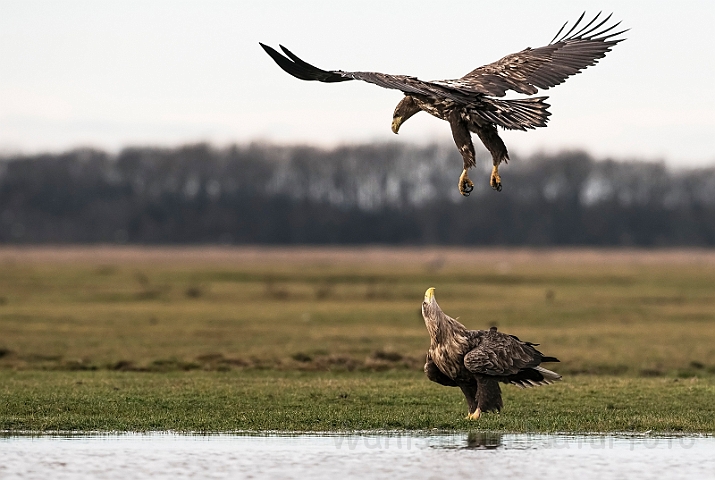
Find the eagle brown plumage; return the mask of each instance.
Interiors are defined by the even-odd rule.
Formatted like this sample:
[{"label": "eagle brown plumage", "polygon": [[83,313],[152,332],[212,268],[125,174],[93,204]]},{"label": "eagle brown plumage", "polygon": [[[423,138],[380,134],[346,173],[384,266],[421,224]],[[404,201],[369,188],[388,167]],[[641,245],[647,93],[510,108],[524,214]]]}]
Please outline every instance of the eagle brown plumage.
[{"label": "eagle brown plumage", "polygon": [[491,155],[493,162],[490,184],[497,192],[502,189],[498,166],[509,159],[507,148],[497,132],[497,127],[515,130],[523,130],[545,127],[549,117],[547,97],[537,97],[505,100],[492,97],[503,97],[508,90],[527,95],[533,95],[540,89],[547,89],[563,82],[569,77],[594,64],[622,40],[612,38],[627,31],[612,32],[621,22],[608,26],[611,15],[600,20],[601,12],[589,22],[579,28],[584,18],[584,13],[567,32],[562,35],[568,24],[563,26],[548,45],[538,48],[530,48],[508,55],[493,63],[477,68],[459,79],[430,81],[424,81],[412,76],[383,74],[378,72],[351,72],[338,70],[328,71],[320,69],[302,60],[281,45],[282,54],[267,45],[259,43],[281,68],[296,78],[331,83],[355,80],[360,80],[386,88],[400,90],[406,95],[398,104],[393,114],[392,131],[397,134],[402,123],[421,110],[450,123],[454,140],[462,156],[464,169],[459,181],[459,192],[466,197],[473,189],[473,182],[468,178],[467,170],[476,165],[471,133],[476,133]]},{"label": "eagle brown plumage", "polygon": [[422,313],[431,341],[427,355],[424,370],[430,380],[445,386],[459,387],[467,399],[469,411],[468,419],[478,419],[482,412],[500,411],[503,405],[499,383],[510,383],[522,388],[549,384],[561,379],[560,375],[539,365],[544,362],[559,362],[557,358],[545,356],[535,348],[538,344],[522,341],[515,336],[498,332],[496,327],[486,330],[469,330],[456,320],[446,315],[437,304],[434,294],[434,288],[430,288],[426,291],[422,307]]}]

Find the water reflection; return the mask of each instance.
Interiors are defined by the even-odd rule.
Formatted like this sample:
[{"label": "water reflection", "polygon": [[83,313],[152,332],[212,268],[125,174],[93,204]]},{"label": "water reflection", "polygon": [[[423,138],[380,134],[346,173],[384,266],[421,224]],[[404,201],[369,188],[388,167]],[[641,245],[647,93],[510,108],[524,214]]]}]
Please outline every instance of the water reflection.
[{"label": "water reflection", "polygon": [[502,446],[502,433],[481,431],[476,432],[449,434],[429,434],[409,432],[388,432],[346,435],[334,434],[325,434],[326,437],[332,438],[334,445],[337,450],[345,449],[350,450],[362,449],[367,450],[401,450],[422,449],[426,448],[439,449],[470,449],[493,450]]},{"label": "water reflection", "polygon": [[465,448],[472,449],[485,449],[489,450],[499,448],[502,444],[502,434],[493,432],[470,432],[467,436]]},{"label": "water reflection", "polygon": [[577,477],[581,480],[611,478],[710,478],[715,470],[715,438],[705,436],[509,434],[476,431],[468,433],[418,432],[370,432],[347,434],[288,434],[277,433],[217,435],[184,435],[168,433],[92,435],[0,435],[0,478],[164,478],[175,480],[182,478],[357,478],[436,478],[461,477],[477,470],[483,476],[525,477],[522,465],[529,464],[528,477]]}]

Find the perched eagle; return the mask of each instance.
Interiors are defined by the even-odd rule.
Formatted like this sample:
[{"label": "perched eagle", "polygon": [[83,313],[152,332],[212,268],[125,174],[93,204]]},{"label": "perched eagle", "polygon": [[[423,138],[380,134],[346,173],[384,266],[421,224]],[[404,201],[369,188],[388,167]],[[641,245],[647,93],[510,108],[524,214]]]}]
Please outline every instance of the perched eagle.
[{"label": "perched eagle", "polygon": [[486,330],[469,330],[456,320],[446,315],[437,304],[434,294],[434,288],[430,288],[426,291],[422,307],[422,313],[431,341],[427,355],[424,370],[430,380],[445,386],[459,387],[465,396],[469,407],[468,419],[478,419],[482,412],[500,411],[503,406],[499,382],[508,383],[524,388],[548,384],[561,379],[561,375],[540,366],[541,362],[559,362],[557,358],[545,356],[534,348],[537,344],[521,341],[515,336],[498,332],[496,327]]},{"label": "perched eagle", "polygon": [[493,163],[490,184],[496,191],[501,191],[501,181],[498,169],[500,163],[509,161],[507,149],[497,131],[497,126],[513,130],[525,130],[546,126],[550,114],[547,110],[550,105],[544,101],[549,97],[537,97],[507,100],[492,98],[505,96],[507,89],[526,95],[561,84],[569,77],[594,64],[622,40],[612,38],[628,30],[611,33],[621,22],[608,26],[611,15],[599,21],[600,14],[580,28],[585,14],[581,15],[572,27],[562,35],[568,24],[563,26],[548,45],[536,49],[529,48],[473,70],[461,78],[452,80],[424,81],[412,76],[394,75],[372,72],[325,71],[305,62],[281,45],[284,55],[264,44],[259,44],[282,69],[296,78],[330,83],[354,80],[360,80],[386,88],[400,90],[406,95],[398,104],[393,114],[392,131],[397,134],[402,123],[421,110],[449,122],[454,140],[463,158],[464,169],[459,179],[459,192],[466,197],[473,189],[473,183],[468,177],[467,170],[476,165],[474,148],[470,132],[475,132],[492,155]]}]

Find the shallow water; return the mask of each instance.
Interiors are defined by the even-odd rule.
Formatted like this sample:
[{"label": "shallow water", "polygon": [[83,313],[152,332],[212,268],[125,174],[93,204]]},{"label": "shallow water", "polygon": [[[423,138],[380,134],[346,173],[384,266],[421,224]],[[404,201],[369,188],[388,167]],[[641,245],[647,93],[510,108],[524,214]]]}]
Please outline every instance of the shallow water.
[{"label": "shallow water", "polygon": [[185,435],[166,433],[59,436],[0,436],[0,479],[173,478],[312,478],[316,479],[361,478],[483,478],[488,475],[503,478],[575,478],[584,479],[641,478],[715,478],[715,438],[700,436],[665,437],[659,436],[497,434],[493,433],[435,434],[401,433],[266,435]]}]

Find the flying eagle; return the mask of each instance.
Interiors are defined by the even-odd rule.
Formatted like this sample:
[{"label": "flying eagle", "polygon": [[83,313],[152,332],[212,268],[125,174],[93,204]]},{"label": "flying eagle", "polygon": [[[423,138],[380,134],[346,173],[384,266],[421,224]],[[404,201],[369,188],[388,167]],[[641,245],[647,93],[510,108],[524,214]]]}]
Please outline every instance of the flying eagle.
[{"label": "flying eagle", "polygon": [[468,330],[461,323],[445,314],[437,304],[434,294],[434,288],[430,288],[426,291],[422,307],[422,313],[431,341],[427,355],[424,370],[430,380],[445,386],[459,387],[465,396],[469,407],[468,419],[478,419],[482,412],[500,411],[503,406],[499,382],[510,383],[522,388],[549,384],[561,379],[561,375],[540,366],[541,362],[559,362],[557,358],[545,356],[535,348],[538,344],[522,341],[515,336],[498,332],[496,327],[486,330]]},{"label": "flying eagle", "polygon": [[419,111],[424,111],[450,123],[453,137],[463,159],[464,169],[459,180],[459,192],[467,197],[474,186],[467,173],[468,169],[476,165],[474,148],[470,132],[475,132],[492,156],[493,162],[490,184],[497,192],[502,190],[501,179],[498,171],[499,163],[509,161],[507,149],[497,131],[497,126],[512,130],[525,130],[546,126],[550,114],[547,110],[550,105],[544,101],[549,97],[537,97],[507,100],[492,98],[505,96],[507,89],[526,95],[536,94],[539,88],[546,89],[562,83],[569,77],[594,64],[623,39],[612,39],[628,30],[611,33],[621,22],[608,26],[611,15],[599,21],[600,13],[577,31],[583,20],[585,12],[564,35],[566,22],[548,45],[536,49],[529,48],[473,70],[461,78],[452,80],[424,81],[412,76],[386,74],[375,72],[352,72],[337,70],[322,70],[302,60],[282,45],[283,55],[272,48],[259,42],[261,46],[282,69],[296,78],[330,83],[354,80],[360,80],[386,88],[400,90],[406,95],[398,104],[393,114],[392,131],[397,134],[402,123]]}]

